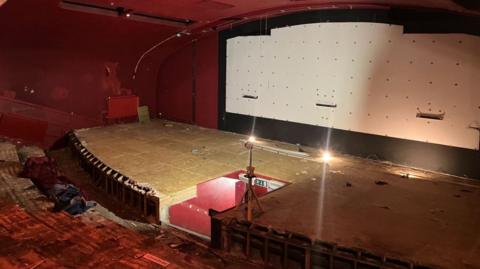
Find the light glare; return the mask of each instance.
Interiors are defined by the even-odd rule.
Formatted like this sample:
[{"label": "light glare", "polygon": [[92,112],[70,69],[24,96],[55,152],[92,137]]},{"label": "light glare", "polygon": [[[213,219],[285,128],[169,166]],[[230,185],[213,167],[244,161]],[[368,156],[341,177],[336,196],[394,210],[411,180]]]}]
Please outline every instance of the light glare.
[{"label": "light glare", "polygon": [[248,139],[248,141],[252,143],[256,142],[256,138],[254,136],[250,136]]},{"label": "light glare", "polygon": [[325,162],[329,162],[332,158],[331,154],[327,151],[325,151],[324,153],[323,151],[322,157],[322,161]]}]

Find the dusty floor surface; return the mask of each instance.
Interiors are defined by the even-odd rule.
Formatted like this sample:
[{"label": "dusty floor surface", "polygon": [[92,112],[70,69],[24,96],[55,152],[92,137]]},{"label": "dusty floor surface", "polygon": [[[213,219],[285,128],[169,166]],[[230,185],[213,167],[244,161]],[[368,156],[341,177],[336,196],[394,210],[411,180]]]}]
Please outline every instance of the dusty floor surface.
[{"label": "dusty floor surface", "polygon": [[[377,254],[402,258],[447,268],[480,268],[480,186],[477,181],[468,180],[345,156],[337,156],[326,166],[315,158],[314,149],[304,149],[312,152],[312,159],[300,159],[262,150],[254,150],[256,172],[294,183],[260,199],[267,212],[258,217],[255,222],[273,226],[277,229],[295,231],[326,241],[335,242],[341,245],[366,249]],[[201,182],[245,167],[247,163],[247,153],[241,141],[245,136],[195,127],[188,125],[156,120],[149,124],[125,124],[75,131],[88,149],[107,164],[139,182],[147,183],[154,188],[163,196],[167,196]],[[263,140],[262,144],[293,150],[297,146]],[[241,218],[240,210],[226,213],[225,217],[235,216]],[[408,173],[410,178],[400,177]]]},{"label": "dusty floor surface", "polygon": [[[234,257],[220,256],[199,242],[192,240],[186,235],[166,228],[120,218],[99,204],[82,215],[73,217],[64,212],[56,213],[51,212],[53,205],[35,186],[29,179],[16,177],[22,168],[15,155],[15,147],[6,147],[0,143],[0,268],[32,268],[166,268],[148,258],[160,259],[169,263],[168,268],[257,268],[256,266],[237,259]],[[73,171],[65,174],[81,177],[71,181],[80,181],[83,173],[78,167],[70,166]],[[95,199],[98,193],[90,192],[90,199]]]}]

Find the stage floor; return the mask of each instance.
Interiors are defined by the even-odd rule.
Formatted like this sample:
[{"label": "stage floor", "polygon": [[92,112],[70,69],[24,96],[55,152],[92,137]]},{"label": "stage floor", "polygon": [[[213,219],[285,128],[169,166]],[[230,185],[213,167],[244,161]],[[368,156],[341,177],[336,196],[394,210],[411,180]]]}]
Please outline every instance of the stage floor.
[{"label": "stage floor", "polygon": [[[365,249],[377,254],[397,257],[450,268],[480,268],[480,183],[473,181],[345,156],[335,156],[327,167],[315,158],[305,159],[282,155],[260,149],[254,151],[254,164],[258,173],[293,183],[260,199],[266,212],[253,221],[280,230],[294,231],[320,240],[334,242],[340,245]],[[86,148],[111,167],[141,183],[147,183],[157,191],[162,201],[167,201],[169,197],[193,187],[199,183],[246,167],[248,155],[242,141],[246,136],[160,120],[155,120],[148,124],[126,124],[79,130],[74,131]],[[297,146],[271,141],[261,141],[265,145],[292,150]],[[242,208],[221,214],[221,218],[242,217]],[[409,173],[413,178],[408,179],[399,175]],[[304,149],[308,152],[314,149]]]},{"label": "stage floor", "polygon": [[[106,126],[104,127],[76,130],[75,134],[89,151],[109,166],[141,183],[146,183],[155,189],[161,198],[192,187],[201,182],[219,177],[241,169],[245,169],[248,164],[248,152],[241,141],[247,138],[242,135],[197,127],[189,125],[158,120],[154,120],[150,123],[142,125],[138,123]],[[255,166],[258,172],[275,178],[293,182],[304,179],[307,174],[318,174],[322,168],[321,164],[290,157],[262,150],[255,150],[254,155]],[[270,143],[285,148],[296,149],[296,147],[283,143]]]}]

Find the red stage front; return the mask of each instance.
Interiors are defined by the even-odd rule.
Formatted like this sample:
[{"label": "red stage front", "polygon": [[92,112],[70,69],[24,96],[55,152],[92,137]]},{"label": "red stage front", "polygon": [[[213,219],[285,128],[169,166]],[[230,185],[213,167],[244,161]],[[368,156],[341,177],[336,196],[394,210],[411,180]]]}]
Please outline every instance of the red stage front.
[{"label": "red stage front", "polygon": [[[196,197],[189,199],[177,204],[173,205],[169,208],[169,218],[170,224],[183,228],[204,236],[210,237],[210,223],[209,208],[219,212],[224,211],[241,203],[246,190],[246,184],[242,181],[238,180],[240,174],[244,173],[244,171],[236,171],[236,172],[211,180],[201,183],[197,185]],[[274,189],[264,186],[254,185],[254,189],[257,196],[261,196]],[[259,180],[275,182],[276,186],[283,186],[285,183],[271,179],[271,178],[258,175]]]}]

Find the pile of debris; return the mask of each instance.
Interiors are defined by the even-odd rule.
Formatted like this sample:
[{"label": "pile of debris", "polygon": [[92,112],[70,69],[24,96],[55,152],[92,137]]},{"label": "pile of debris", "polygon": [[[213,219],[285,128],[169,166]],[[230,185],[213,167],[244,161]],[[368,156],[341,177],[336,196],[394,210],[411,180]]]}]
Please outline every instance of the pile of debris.
[{"label": "pile of debris", "polygon": [[54,211],[59,211],[63,210],[72,215],[80,214],[92,207],[96,205],[96,203],[92,201],[88,201],[86,193],[70,183],[68,179],[60,174],[58,167],[54,159],[46,156],[42,157],[29,157],[24,164],[24,170],[19,174],[23,177],[30,178],[40,191],[41,191],[51,199],[55,204]]}]

